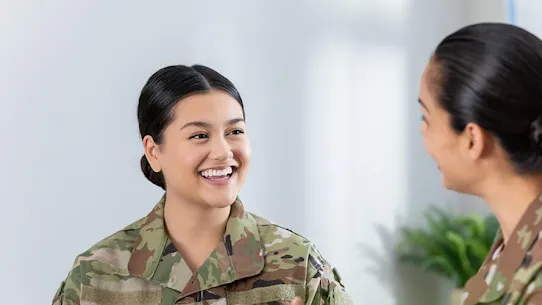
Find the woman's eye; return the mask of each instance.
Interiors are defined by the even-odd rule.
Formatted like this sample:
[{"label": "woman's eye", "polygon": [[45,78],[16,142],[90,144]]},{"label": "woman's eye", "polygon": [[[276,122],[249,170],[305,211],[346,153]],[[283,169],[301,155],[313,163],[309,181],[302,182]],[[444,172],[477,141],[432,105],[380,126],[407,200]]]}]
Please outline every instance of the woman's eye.
[{"label": "woman's eye", "polygon": [[200,134],[196,134],[191,136],[189,139],[204,139],[209,137],[206,134],[202,133]]},{"label": "woman's eye", "polygon": [[235,135],[243,134],[244,132],[244,131],[240,129],[236,129],[231,132],[231,133]]}]

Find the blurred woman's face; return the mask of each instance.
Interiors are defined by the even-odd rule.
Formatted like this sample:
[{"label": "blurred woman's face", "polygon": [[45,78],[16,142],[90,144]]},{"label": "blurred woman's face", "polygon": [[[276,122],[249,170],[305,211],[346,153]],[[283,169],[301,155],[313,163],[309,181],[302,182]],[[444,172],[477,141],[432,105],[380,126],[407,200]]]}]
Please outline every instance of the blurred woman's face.
[{"label": "blurred woman's face", "polygon": [[436,163],[442,175],[443,183],[446,188],[452,190],[464,193],[469,193],[471,185],[477,181],[476,168],[472,157],[468,156],[468,140],[463,133],[457,133],[452,129],[449,113],[444,109],[440,105],[437,101],[435,92],[439,91],[431,77],[435,72],[433,69],[434,62],[430,62],[427,66],[421,79],[419,98],[422,115],[420,128],[425,148],[428,153]]}]

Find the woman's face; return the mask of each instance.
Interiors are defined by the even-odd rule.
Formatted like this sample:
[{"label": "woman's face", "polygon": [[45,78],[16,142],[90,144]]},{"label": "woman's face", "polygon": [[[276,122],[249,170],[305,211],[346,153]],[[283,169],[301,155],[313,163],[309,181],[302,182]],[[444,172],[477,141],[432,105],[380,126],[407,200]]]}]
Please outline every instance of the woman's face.
[{"label": "woman's face", "polygon": [[480,152],[483,145],[479,127],[472,125],[468,125],[465,131],[458,134],[452,129],[449,113],[444,109],[440,105],[437,101],[434,93],[438,91],[431,76],[435,73],[432,66],[435,63],[431,62],[426,68],[422,77],[419,96],[419,101],[422,114],[421,131],[423,138],[425,148],[428,153],[437,164],[443,178],[443,183],[446,188],[460,192],[466,193],[470,193],[477,181],[479,181],[480,168],[477,164],[480,156]]},{"label": "woman's face", "polygon": [[164,131],[161,145],[156,145],[149,136],[144,139],[147,157],[150,155],[151,165],[155,171],[161,170],[165,178],[167,191],[172,192],[183,200],[193,203],[197,203],[210,207],[226,207],[233,203],[240,189],[244,183],[251,157],[251,148],[246,132],[246,127],[241,106],[236,100],[223,91],[216,90],[208,93],[196,94],[185,98],[178,102],[174,109],[174,120]]}]

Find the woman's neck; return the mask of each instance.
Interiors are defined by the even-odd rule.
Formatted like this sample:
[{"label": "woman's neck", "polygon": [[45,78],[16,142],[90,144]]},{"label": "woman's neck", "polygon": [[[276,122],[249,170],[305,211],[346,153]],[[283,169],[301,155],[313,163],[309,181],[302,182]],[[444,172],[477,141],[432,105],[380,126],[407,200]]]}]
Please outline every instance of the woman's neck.
[{"label": "woman's neck", "polygon": [[539,177],[528,176],[530,177],[518,176],[502,177],[496,176],[493,179],[485,182],[480,197],[484,199],[495,214],[499,222],[505,243],[506,244],[530,204],[539,196],[542,189],[542,179]]},{"label": "woman's neck", "polygon": [[165,224],[170,238],[177,247],[186,248],[190,245],[190,247],[196,245],[206,248],[210,247],[214,248],[223,237],[230,211],[230,207],[222,208],[212,208],[203,206],[197,203],[190,203],[175,196],[167,193],[165,202],[164,213]]}]

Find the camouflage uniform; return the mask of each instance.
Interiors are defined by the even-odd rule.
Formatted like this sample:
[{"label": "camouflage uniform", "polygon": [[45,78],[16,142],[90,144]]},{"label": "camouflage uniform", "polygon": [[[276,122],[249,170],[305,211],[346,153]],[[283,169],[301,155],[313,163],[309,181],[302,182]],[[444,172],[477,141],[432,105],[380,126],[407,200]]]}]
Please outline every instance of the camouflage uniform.
[{"label": "camouflage uniform", "polygon": [[501,233],[499,232],[488,256],[477,274],[467,282],[463,296],[463,305],[486,304],[542,305],[542,238],[542,196],[539,196],[529,207],[516,227],[505,247],[504,247]]},{"label": "camouflage uniform", "polygon": [[227,304],[288,304],[296,295],[304,299],[306,305],[343,304],[352,304],[345,291],[337,272],[323,258],[310,242],[299,235],[245,211],[239,199],[233,204],[223,240],[194,275],[166,234],[164,223],[164,196],[149,215],[106,238],[78,256],[66,280],[62,282],[53,300],[53,305],[104,305]]}]

